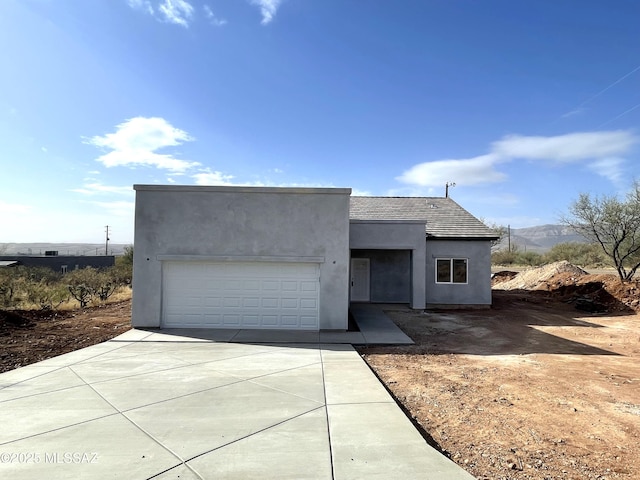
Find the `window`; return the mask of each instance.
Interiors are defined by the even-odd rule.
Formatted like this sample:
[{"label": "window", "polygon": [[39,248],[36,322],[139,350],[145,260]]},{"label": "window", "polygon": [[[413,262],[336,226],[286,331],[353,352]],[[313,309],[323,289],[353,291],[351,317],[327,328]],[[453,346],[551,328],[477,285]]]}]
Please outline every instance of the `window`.
[{"label": "window", "polygon": [[467,259],[460,259],[452,258],[442,259],[436,259],[436,283],[444,283],[467,284]]}]

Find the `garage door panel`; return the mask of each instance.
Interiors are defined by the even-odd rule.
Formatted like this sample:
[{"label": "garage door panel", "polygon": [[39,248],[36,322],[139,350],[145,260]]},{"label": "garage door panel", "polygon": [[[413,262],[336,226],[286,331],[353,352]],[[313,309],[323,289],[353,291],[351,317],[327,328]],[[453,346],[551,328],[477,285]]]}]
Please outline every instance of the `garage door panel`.
[{"label": "garage door panel", "polygon": [[317,292],[318,288],[318,286],[317,282],[306,281],[302,281],[301,283],[300,281],[300,287],[301,291],[306,292]]},{"label": "garage door panel", "polygon": [[300,300],[300,308],[304,309],[315,310],[318,308],[317,302],[316,299],[308,298],[304,298]]},{"label": "garage door panel", "polygon": [[284,264],[265,262],[243,263],[231,262],[209,263],[167,262],[163,265],[163,327],[192,326],[226,328],[278,328],[318,330],[319,291],[319,269],[317,264]]},{"label": "garage door panel", "polygon": [[254,298],[243,298],[242,302],[242,306],[246,308],[255,308],[259,307],[260,303],[260,299],[256,297],[252,297]]},{"label": "garage door panel", "polygon": [[203,325],[222,326],[222,315],[220,314],[212,313],[208,313],[206,311],[202,317],[203,321],[202,322]]},{"label": "garage door panel", "polygon": [[243,286],[244,290],[253,291],[259,291],[260,289],[260,281],[258,280],[245,280]]},{"label": "garage door panel", "polygon": [[204,304],[202,304],[206,307],[220,307],[222,304],[222,298],[220,297],[216,297],[208,296],[204,298]]},{"label": "garage door panel", "polygon": [[283,315],[282,318],[282,322],[283,326],[285,326],[294,327],[298,325],[299,321],[299,317],[295,316]]},{"label": "garage door panel", "polygon": [[297,309],[299,306],[298,299],[296,298],[282,298],[281,308],[286,309]]},{"label": "garage door panel", "polygon": [[241,306],[242,298],[238,297],[230,297],[228,296],[223,299],[223,307],[226,307],[237,308]]},{"label": "garage door panel", "polygon": [[300,315],[300,320],[301,326],[306,327],[310,327],[316,325],[317,317],[315,316],[306,316],[302,315],[301,317]]},{"label": "garage door panel", "polygon": [[275,315],[266,315],[266,314],[261,316],[262,322],[262,326],[271,327],[277,327],[278,325],[279,317]]},{"label": "garage door panel", "polygon": [[262,289],[265,291],[278,291],[280,288],[280,283],[279,281],[271,280],[263,280],[262,283]]},{"label": "garage door panel", "polygon": [[281,284],[281,288],[283,291],[296,292],[297,292],[299,287],[299,283],[295,281],[282,281]]},{"label": "garage door panel", "polygon": [[265,308],[277,308],[279,307],[278,298],[262,298],[262,307]]}]

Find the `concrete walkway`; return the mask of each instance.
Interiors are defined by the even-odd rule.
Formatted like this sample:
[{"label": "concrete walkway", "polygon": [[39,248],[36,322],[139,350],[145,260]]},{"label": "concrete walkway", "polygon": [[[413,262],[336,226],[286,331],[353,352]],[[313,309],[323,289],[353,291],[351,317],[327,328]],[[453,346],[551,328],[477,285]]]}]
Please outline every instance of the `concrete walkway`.
[{"label": "concrete walkway", "polygon": [[0,478],[23,479],[45,478],[210,479],[391,479],[469,479],[473,477],[429,447],[350,344],[261,344],[229,343],[167,333],[132,330],[112,340],[0,375]]}]

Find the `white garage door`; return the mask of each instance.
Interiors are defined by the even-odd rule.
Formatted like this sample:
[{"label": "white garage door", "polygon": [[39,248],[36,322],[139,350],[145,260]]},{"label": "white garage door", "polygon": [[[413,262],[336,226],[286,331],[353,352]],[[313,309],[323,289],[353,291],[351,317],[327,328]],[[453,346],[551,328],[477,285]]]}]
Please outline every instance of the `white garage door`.
[{"label": "white garage door", "polygon": [[319,294],[319,269],[317,264],[310,263],[232,262],[201,263],[187,262],[166,262],[163,266],[163,327],[295,329],[318,330]]}]

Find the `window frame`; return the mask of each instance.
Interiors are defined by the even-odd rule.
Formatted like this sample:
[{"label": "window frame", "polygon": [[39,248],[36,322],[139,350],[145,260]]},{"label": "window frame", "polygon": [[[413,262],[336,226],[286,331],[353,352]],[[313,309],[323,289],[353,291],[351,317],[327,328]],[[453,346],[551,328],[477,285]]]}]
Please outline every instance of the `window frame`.
[{"label": "window frame", "polygon": [[[435,257],[435,283],[442,285],[469,285],[469,259],[462,257]],[[455,271],[455,261],[464,261],[465,269],[465,282],[459,282],[455,281],[454,275]],[[439,281],[439,271],[438,267],[441,261],[449,261],[449,281]]]}]

